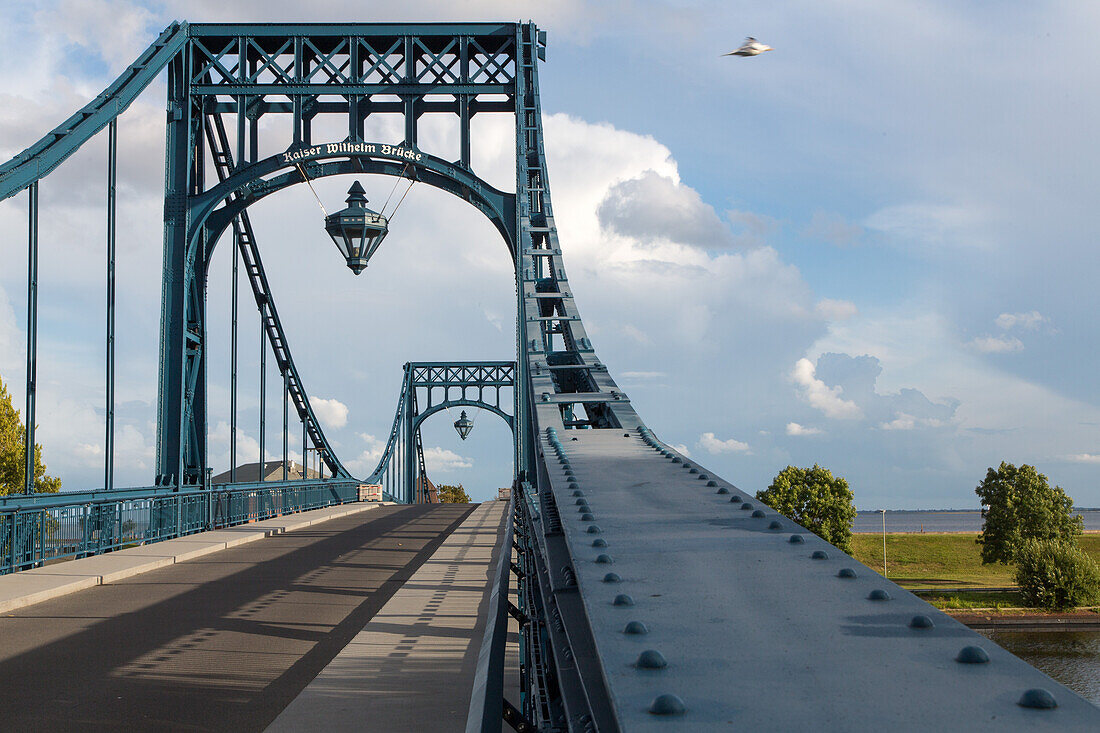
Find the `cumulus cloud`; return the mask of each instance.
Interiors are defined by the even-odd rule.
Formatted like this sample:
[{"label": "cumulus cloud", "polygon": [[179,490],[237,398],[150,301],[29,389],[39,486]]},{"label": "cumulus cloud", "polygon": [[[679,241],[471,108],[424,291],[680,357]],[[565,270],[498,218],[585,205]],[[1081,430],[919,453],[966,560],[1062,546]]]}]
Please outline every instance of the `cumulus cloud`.
[{"label": "cumulus cloud", "polygon": [[815,376],[815,365],[806,358],[801,358],[796,364],[791,374],[791,378],[800,389],[803,399],[811,406],[821,411],[828,417],[835,419],[859,419],[863,417],[863,413],[859,406],[853,402],[842,398],[843,388],[838,386],[830,387]]},{"label": "cumulus cloud", "polygon": [[1024,313],[1001,313],[995,320],[995,324],[1000,328],[1004,330],[1009,330],[1013,328],[1020,328],[1026,330],[1034,330],[1049,319],[1041,314],[1036,310]]},{"label": "cumulus cloud", "polygon": [[689,458],[693,455],[685,444],[670,444],[670,447],[679,453]]},{"label": "cumulus cloud", "polygon": [[1024,344],[1019,338],[1011,336],[996,336],[986,335],[974,338],[970,343],[971,347],[981,353],[1008,353],[1020,351],[1024,350]]},{"label": "cumulus cloud", "polygon": [[472,459],[461,456],[453,451],[436,446],[424,449],[425,468],[429,471],[450,472],[455,470],[472,468],[474,464]]},{"label": "cumulus cloud", "polygon": [[734,245],[734,238],[728,225],[722,221],[712,207],[704,202],[698,192],[670,177],[648,169],[641,176],[620,182],[611,187],[597,209],[597,214],[600,224],[609,231],[649,244],[656,242],[675,242],[706,249],[724,249]]},{"label": "cumulus cloud", "polygon": [[745,453],[749,452],[750,448],[748,444],[732,438],[724,440],[716,438],[714,433],[710,432],[705,432],[700,436],[699,445],[709,453],[716,455],[726,453]]},{"label": "cumulus cloud", "polygon": [[858,314],[858,310],[854,303],[846,300],[826,299],[821,299],[815,306],[815,312],[824,318],[831,321],[841,321],[850,319]]},{"label": "cumulus cloud", "polygon": [[1077,463],[1100,464],[1100,454],[1082,453],[1077,454],[1073,454],[1066,456],[1066,460]]},{"label": "cumulus cloud", "polygon": [[328,428],[338,429],[347,426],[349,409],[345,404],[334,398],[328,399],[312,397],[310,402],[319,420]]},{"label": "cumulus cloud", "polygon": [[820,428],[804,426],[796,422],[789,422],[786,426],[786,434],[789,436],[804,436],[819,435],[823,432]]}]

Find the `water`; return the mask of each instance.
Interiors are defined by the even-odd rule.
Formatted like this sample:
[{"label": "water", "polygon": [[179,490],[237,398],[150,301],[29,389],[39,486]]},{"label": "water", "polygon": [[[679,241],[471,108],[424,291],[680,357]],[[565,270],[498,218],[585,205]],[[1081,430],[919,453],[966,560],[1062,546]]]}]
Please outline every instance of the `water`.
[{"label": "water", "polygon": [[979,632],[1004,648],[1068,687],[1095,705],[1100,706],[1100,631],[1062,631],[1028,632],[986,630]]},{"label": "water", "polygon": [[[936,510],[896,511],[886,510],[886,524],[887,532],[921,532],[923,527],[924,532],[948,533],[953,532],[981,532],[983,521],[979,510]],[[853,525],[853,533],[882,533],[882,514],[878,511],[859,511]],[[1085,530],[1100,530],[1100,509],[1081,509],[1076,512],[1082,516]]]}]

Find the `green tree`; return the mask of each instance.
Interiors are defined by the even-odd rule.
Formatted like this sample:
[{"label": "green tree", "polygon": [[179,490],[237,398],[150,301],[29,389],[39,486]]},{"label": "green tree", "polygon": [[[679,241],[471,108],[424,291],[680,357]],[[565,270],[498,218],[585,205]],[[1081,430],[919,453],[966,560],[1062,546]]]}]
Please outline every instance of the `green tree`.
[{"label": "green tree", "polygon": [[1062,539],[1044,540],[1029,538],[1022,541],[1014,556],[1017,564],[1016,578],[1026,605],[1054,611],[1061,611],[1095,603],[1100,597],[1100,567],[1072,541]]},{"label": "green tree", "polygon": [[[24,454],[25,438],[25,430],[18,411],[14,407],[11,396],[0,377],[0,495],[5,495],[22,493],[24,488],[25,464]],[[46,467],[42,460],[40,444],[36,444],[34,450],[34,490],[40,493],[54,493],[60,490],[61,479],[46,475]]]},{"label": "green tree", "polygon": [[989,468],[986,477],[975,489],[981,501],[984,521],[982,531],[976,540],[981,546],[982,564],[997,563],[1012,564],[1025,539],[1050,540],[1064,540],[1075,544],[1083,529],[1083,519],[1072,513],[1073,501],[1060,486],[1051,487],[1046,476],[1040,473],[1032,466],[1024,464],[1019,467],[1003,462],[998,469]]},{"label": "green tree", "polygon": [[437,490],[440,503],[471,503],[471,499],[461,484],[456,486],[452,485],[438,485]]},{"label": "green tree", "polygon": [[851,552],[851,529],[856,513],[853,494],[845,478],[833,476],[830,471],[815,464],[811,469],[788,466],[776,476],[768,489],[756,493],[757,499],[846,552]]}]

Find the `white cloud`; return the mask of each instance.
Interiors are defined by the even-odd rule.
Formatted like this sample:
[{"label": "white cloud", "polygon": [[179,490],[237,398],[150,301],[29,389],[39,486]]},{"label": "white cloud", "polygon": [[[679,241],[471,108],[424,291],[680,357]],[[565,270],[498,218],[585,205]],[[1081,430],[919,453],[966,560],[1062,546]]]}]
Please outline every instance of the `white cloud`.
[{"label": "white cloud", "polygon": [[665,372],[656,371],[624,371],[620,373],[623,378],[641,380],[646,380],[662,378],[667,376]]},{"label": "white cloud", "polygon": [[1100,454],[1081,453],[1079,454],[1072,454],[1065,457],[1066,460],[1077,463],[1100,464]]},{"label": "white cloud", "polygon": [[699,441],[699,445],[708,452],[714,455],[725,453],[745,453],[749,452],[750,448],[748,444],[734,439],[723,440],[716,438],[714,433],[710,432],[706,432],[701,435]]},{"label": "white cloud", "polygon": [[821,429],[813,427],[807,427],[795,422],[789,422],[786,426],[786,434],[789,436],[802,436],[819,435],[823,433]]},{"label": "white cloud", "polygon": [[1024,349],[1024,345],[1021,340],[1015,337],[1007,336],[995,336],[988,335],[976,337],[969,343],[974,349],[982,353],[1008,353],[1020,351]]},{"label": "white cloud", "polygon": [[838,419],[860,419],[864,416],[859,406],[853,402],[839,397],[844,390],[840,387],[829,387],[822,381],[816,378],[814,364],[805,358],[800,358],[791,374],[791,378],[801,389],[803,398],[808,404],[824,413],[827,417]]},{"label": "white cloud", "polygon": [[349,409],[345,404],[334,398],[330,399],[311,397],[310,402],[318,418],[326,428],[338,429],[347,426]]},{"label": "white cloud", "polygon": [[644,244],[659,242],[673,242],[706,249],[725,249],[736,243],[728,225],[720,219],[712,207],[704,202],[698,192],[669,176],[648,169],[638,177],[616,183],[611,186],[597,210],[598,219],[603,227],[620,235],[631,237]]},{"label": "white cloud", "polygon": [[684,444],[669,444],[674,450],[683,455],[690,458],[692,455],[688,447]]},{"label": "white cloud", "polygon": [[1000,329],[1007,330],[1017,327],[1027,330],[1035,330],[1043,323],[1048,321],[1049,319],[1041,314],[1034,310],[1026,313],[1002,313],[995,318],[995,323]]},{"label": "white cloud", "polygon": [[424,457],[426,470],[430,473],[435,471],[448,472],[458,469],[468,469],[473,467],[472,459],[461,456],[453,451],[436,446],[424,449]]},{"label": "white cloud", "polygon": [[858,310],[854,303],[846,300],[828,299],[821,299],[815,306],[815,311],[824,318],[831,321],[841,321],[849,319],[857,315]]},{"label": "white cloud", "polygon": [[915,427],[917,423],[916,419],[912,416],[900,413],[895,419],[889,422],[880,423],[880,427],[885,430],[911,430]]},{"label": "white cloud", "polygon": [[979,206],[971,205],[921,203],[908,203],[885,207],[875,212],[864,221],[865,226],[898,240],[906,247],[917,245],[927,247],[931,246],[973,248],[985,249],[990,245],[983,228],[987,218]]},{"label": "white cloud", "polygon": [[355,458],[345,462],[346,467],[355,475],[361,478],[366,478],[376,469],[384,451],[385,441],[381,440],[370,434],[359,432],[355,434],[365,446]]}]

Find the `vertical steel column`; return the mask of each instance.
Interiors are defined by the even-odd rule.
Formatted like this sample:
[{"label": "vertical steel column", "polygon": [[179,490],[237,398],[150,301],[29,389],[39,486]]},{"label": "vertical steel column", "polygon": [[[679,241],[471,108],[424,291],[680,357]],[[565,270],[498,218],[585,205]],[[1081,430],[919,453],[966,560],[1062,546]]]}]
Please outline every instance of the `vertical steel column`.
[{"label": "vertical steel column", "polygon": [[302,433],[302,442],[303,446],[302,453],[303,460],[302,465],[302,479],[304,480],[308,478],[308,473],[307,469],[308,465],[308,427],[307,423],[303,418],[302,423],[303,432]]},{"label": "vertical steel column", "polygon": [[290,459],[290,451],[289,436],[287,422],[290,418],[290,410],[288,405],[290,404],[290,387],[289,376],[284,369],[283,374],[283,480],[287,481],[287,463]]},{"label": "vertical steel column", "polygon": [[107,492],[113,490],[115,401],[115,275],[116,239],[116,189],[117,167],[117,118],[110,120],[108,131],[108,176],[107,199],[107,253],[106,276],[106,359],[105,374],[106,386],[105,469],[104,487]]},{"label": "vertical steel column", "polygon": [[239,245],[239,230],[235,230],[233,252],[231,292],[231,330],[230,429],[230,483],[236,483],[236,469],[237,463],[236,450],[237,436],[238,346],[238,306],[239,262],[240,258]]},{"label": "vertical steel column", "polygon": [[260,339],[261,353],[260,351],[259,382],[260,401],[259,406],[259,443],[260,481],[265,480],[265,454],[266,416],[266,335],[264,329],[264,311],[261,305],[260,312],[261,320]]},{"label": "vertical steel column", "polygon": [[[25,433],[24,458],[25,470],[24,493],[34,492],[35,475],[35,407],[36,385],[37,334],[38,244],[38,180],[29,186],[28,227],[28,281],[27,304],[27,347]],[[11,539],[14,546],[14,532]]]}]

